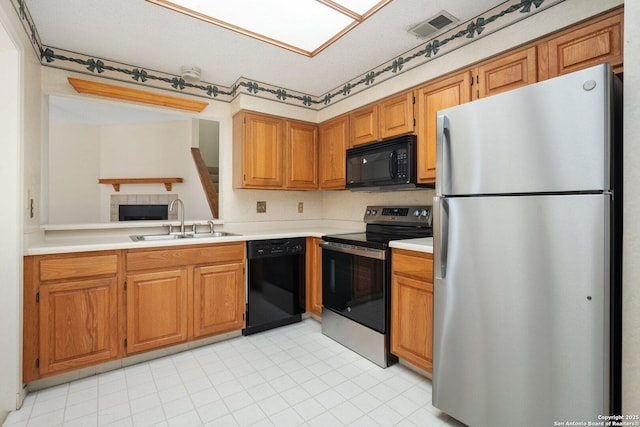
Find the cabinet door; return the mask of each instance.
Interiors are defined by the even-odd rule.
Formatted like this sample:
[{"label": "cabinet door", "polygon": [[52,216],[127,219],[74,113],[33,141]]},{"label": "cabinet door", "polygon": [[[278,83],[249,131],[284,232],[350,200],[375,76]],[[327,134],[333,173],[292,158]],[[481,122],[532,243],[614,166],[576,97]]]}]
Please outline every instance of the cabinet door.
[{"label": "cabinet door", "polygon": [[243,184],[248,187],[275,188],[283,187],[283,160],[284,156],[283,141],[283,120],[265,115],[246,113],[244,117],[243,156]]},{"label": "cabinet door", "polygon": [[317,126],[311,124],[292,121],[286,121],[286,147],[287,159],[285,184],[286,188],[292,189],[315,190],[318,186],[318,133]]},{"label": "cabinet door", "polygon": [[413,132],[414,130],[414,113],[413,109],[414,103],[414,95],[412,91],[404,94],[385,100],[379,104],[379,118],[380,138],[382,139]]},{"label": "cabinet door", "polygon": [[320,179],[319,188],[323,190],[345,189],[346,173],[346,150],[348,145],[349,131],[349,120],[348,116],[344,116],[325,123],[320,126],[319,169],[319,175]]},{"label": "cabinet door", "polygon": [[351,147],[376,141],[379,139],[378,128],[378,109],[377,105],[366,106],[351,113],[349,119],[351,128],[350,135],[351,139],[350,144]]},{"label": "cabinet door", "polygon": [[418,143],[417,148],[417,174],[419,183],[435,183],[436,157],[436,114],[439,110],[451,107],[470,101],[471,97],[471,71],[466,71],[448,78],[429,84],[417,90],[417,103],[418,107],[417,124]]},{"label": "cabinet door", "polygon": [[606,62],[611,64],[616,72],[620,72],[623,60],[623,14],[618,14],[570,32],[553,39],[548,42],[549,77],[553,77]]},{"label": "cabinet door", "polygon": [[534,83],[537,81],[537,51],[535,46],[527,49],[509,54],[486,62],[479,65],[476,72],[476,78],[477,90],[473,91],[474,99],[481,98],[503,92]]},{"label": "cabinet door", "polygon": [[188,333],[188,308],[187,297],[188,283],[187,268],[166,271],[134,274],[127,276],[127,354],[135,353],[186,341]]},{"label": "cabinet door", "polygon": [[194,271],[194,337],[199,337],[227,332],[245,328],[245,293],[244,264],[237,263],[227,265],[196,267]]},{"label": "cabinet door", "polygon": [[391,352],[420,368],[428,372],[432,372],[433,335],[432,331],[433,313],[433,284],[393,274],[392,283],[391,308]]},{"label": "cabinet door", "polygon": [[41,285],[40,290],[40,371],[42,375],[74,369],[115,359],[118,353],[117,315],[117,282],[115,278],[102,278],[85,280],[67,281],[60,283]]},{"label": "cabinet door", "polygon": [[315,238],[307,238],[306,251],[306,308],[312,313],[318,316],[322,316],[322,251],[319,244],[323,239]]}]

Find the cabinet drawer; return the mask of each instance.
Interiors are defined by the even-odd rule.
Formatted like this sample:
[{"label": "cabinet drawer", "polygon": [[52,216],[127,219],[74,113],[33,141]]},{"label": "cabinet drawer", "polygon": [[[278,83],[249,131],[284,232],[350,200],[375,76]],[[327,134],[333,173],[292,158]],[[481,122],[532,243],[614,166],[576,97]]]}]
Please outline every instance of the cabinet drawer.
[{"label": "cabinet drawer", "polygon": [[393,249],[392,254],[392,270],[394,275],[399,275],[413,278],[431,283],[433,283],[433,255],[429,253],[425,253],[398,249]]},{"label": "cabinet drawer", "polygon": [[133,250],[126,253],[126,270],[130,271],[149,270],[161,268],[169,268],[190,265],[205,264],[213,264],[223,262],[244,261],[245,247],[244,241],[225,244],[184,246],[174,247],[167,249]]},{"label": "cabinet drawer", "polygon": [[80,256],[57,258],[51,258],[45,257],[40,259],[39,266],[39,279],[42,281],[97,276],[117,273],[118,259],[117,254],[106,254],[104,255]]}]

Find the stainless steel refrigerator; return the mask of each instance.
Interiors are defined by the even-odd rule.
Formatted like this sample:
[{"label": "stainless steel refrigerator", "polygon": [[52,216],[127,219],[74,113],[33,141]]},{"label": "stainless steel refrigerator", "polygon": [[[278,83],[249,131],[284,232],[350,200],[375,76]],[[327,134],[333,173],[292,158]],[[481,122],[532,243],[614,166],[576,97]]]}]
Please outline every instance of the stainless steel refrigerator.
[{"label": "stainless steel refrigerator", "polygon": [[434,204],[434,296],[433,405],[472,427],[527,426],[553,426],[555,422],[599,421],[598,416],[620,411],[621,199],[621,83],[606,64],[437,112],[437,177]]}]

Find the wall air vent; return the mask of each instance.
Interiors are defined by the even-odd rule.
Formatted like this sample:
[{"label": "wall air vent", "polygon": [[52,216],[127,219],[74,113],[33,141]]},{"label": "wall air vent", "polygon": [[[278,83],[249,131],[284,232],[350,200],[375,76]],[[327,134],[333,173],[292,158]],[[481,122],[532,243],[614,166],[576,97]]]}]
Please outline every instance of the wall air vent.
[{"label": "wall air vent", "polygon": [[411,27],[408,32],[421,39],[425,39],[434,36],[435,34],[443,31],[459,21],[460,20],[444,10],[432,17]]}]

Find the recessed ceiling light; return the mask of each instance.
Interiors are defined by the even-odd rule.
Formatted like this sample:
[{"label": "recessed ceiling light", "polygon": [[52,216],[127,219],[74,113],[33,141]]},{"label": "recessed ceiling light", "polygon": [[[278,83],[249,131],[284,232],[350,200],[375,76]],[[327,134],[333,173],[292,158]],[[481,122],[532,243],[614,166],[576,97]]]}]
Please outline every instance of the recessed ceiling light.
[{"label": "recessed ceiling light", "polygon": [[364,20],[393,0],[274,0],[270,1],[256,0],[212,1],[208,0],[146,0],[150,2],[255,38],[310,57],[314,56]]}]

